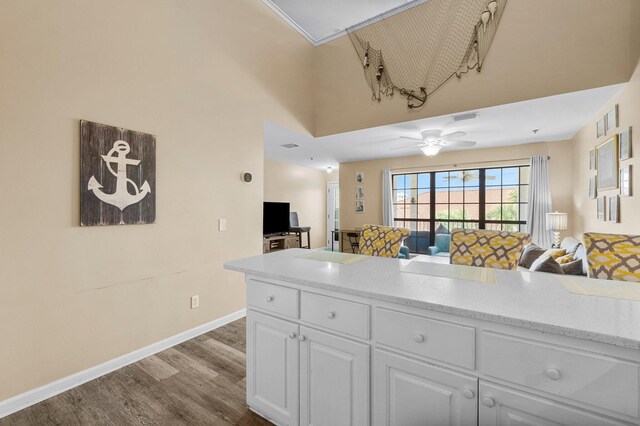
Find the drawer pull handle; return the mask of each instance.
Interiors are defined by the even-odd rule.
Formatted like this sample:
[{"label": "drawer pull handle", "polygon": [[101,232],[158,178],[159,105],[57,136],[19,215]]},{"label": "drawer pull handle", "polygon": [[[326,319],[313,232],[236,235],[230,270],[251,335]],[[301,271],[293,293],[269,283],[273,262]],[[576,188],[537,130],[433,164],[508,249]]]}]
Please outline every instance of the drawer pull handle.
[{"label": "drawer pull handle", "polygon": [[561,374],[559,370],[555,369],[549,369],[546,371],[546,375],[552,380],[558,380],[561,378]]},{"label": "drawer pull handle", "polygon": [[468,399],[470,399],[474,398],[475,394],[473,390],[469,389],[464,389],[463,392],[463,396]]},{"label": "drawer pull handle", "polygon": [[306,337],[302,335],[300,335],[299,337],[298,335],[298,339],[301,343],[302,342],[306,340]]},{"label": "drawer pull handle", "polygon": [[420,343],[424,342],[425,341],[425,337],[421,334],[416,334],[414,337],[415,342]]},{"label": "drawer pull handle", "polygon": [[273,301],[274,299],[274,297],[273,296],[270,296],[266,297],[266,302],[268,303]]},{"label": "drawer pull handle", "polygon": [[482,399],[483,406],[484,405],[488,407],[491,407],[495,406],[495,402],[493,398],[487,397],[486,397]]},{"label": "drawer pull handle", "polygon": [[327,315],[327,318],[332,319],[336,317],[336,316],[335,312],[331,311],[333,312],[329,312]]},{"label": "drawer pull handle", "polygon": [[294,339],[296,338],[296,334],[292,332],[293,333],[289,333],[289,338]]}]

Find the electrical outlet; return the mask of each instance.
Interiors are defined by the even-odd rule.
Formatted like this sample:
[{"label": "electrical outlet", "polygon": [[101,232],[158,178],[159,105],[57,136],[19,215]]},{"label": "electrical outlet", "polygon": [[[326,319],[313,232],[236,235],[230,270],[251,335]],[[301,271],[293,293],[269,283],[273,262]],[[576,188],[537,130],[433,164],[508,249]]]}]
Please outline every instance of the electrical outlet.
[{"label": "electrical outlet", "polygon": [[194,309],[199,307],[199,295],[195,295],[191,297],[191,309]]},{"label": "electrical outlet", "polygon": [[224,218],[220,218],[219,221],[219,231],[226,231],[227,229],[227,220]]}]

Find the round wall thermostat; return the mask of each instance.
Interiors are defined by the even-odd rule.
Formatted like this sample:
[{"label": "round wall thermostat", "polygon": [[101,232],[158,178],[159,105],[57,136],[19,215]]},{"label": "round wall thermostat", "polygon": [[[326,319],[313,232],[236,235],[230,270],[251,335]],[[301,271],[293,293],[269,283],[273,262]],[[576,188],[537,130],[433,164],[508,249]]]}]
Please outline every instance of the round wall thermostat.
[{"label": "round wall thermostat", "polygon": [[249,172],[242,172],[241,177],[242,182],[248,184],[252,182],[253,178],[252,174]]}]

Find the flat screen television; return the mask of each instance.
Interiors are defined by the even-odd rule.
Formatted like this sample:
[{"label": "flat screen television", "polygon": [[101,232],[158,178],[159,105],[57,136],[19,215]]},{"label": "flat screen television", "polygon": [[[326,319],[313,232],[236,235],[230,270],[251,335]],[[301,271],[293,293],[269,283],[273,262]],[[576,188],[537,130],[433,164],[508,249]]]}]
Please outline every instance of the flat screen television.
[{"label": "flat screen television", "polygon": [[289,232],[289,223],[290,203],[284,202],[264,202],[263,213],[263,235],[269,235],[287,233]]}]

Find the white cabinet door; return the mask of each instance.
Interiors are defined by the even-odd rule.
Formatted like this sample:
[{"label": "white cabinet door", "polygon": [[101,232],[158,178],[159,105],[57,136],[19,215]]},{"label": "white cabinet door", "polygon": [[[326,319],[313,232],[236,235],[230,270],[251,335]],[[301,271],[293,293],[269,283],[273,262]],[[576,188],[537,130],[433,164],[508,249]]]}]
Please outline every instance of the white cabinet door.
[{"label": "white cabinet door", "polygon": [[373,385],[373,425],[380,426],[477,425],[477,382],[476,378],[379,350],[374,352]]},{"label": "white cabinet door", "polygon": [[250,406],[280,424],[295,426],[299,425],[299,358],[298,325],[258,313],[252,310],[248,310],[247,315],[247,401]]},{"label": "white cabinet door", "polygon": [[594,415],[579,409],[575,409],[550,400],[526,394],[504,387],[481,382],[479,396],[479,426],[554,426],[562,425],[571,426],[604,426],[621,425],[623,424]]},{"label": "white cabinet door", "polygon": [[301,425],[310,426],[369,426],[369,384],[370,346],[300,326],[300,344],[300,399]]}]

